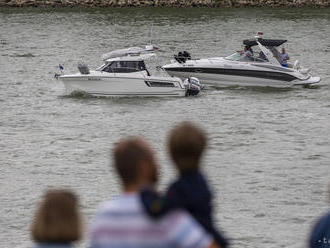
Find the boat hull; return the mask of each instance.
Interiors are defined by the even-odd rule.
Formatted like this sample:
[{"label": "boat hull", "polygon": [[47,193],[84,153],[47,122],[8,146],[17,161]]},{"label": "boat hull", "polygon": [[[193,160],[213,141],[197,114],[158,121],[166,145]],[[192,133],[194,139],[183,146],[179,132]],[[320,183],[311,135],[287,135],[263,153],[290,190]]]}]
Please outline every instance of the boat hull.
[{"label": "boat hull", "polygon": [[265,78],[267,77],[258,77],[239,75],[218,74],[214,73],[194,72],[188,72],[176,70],[169,70],[165,69],[169,75],[179,77],[179,78],[196,77],[205,85],[222,87],[231,86],[259,86],[266,87],[264,86],[273,87],[290,87],[296,85],[308,85],[315,84],[321,81],[319,77],[311,77],[305,80],[301,80],[296,78],[292,78],[284,76],[282,80],[280,76],[271,78],[271,77]]},{"label": "boat hull", "polygon": [[[185,96],[186,92],[185,88],[182,87],[178,81],[174,80],[154,78],[141,78],[122,76],[117,75],[112,77],[85,75],[60,76],[60,80],[64,83],[67,93],[69,94],[73,92],[83,92],[95,96],[108,96],[123,97],[132,96],[151,97],[155,96],[159,97],[180,96]],[[159,86],[155,86],[156,83]]]}]

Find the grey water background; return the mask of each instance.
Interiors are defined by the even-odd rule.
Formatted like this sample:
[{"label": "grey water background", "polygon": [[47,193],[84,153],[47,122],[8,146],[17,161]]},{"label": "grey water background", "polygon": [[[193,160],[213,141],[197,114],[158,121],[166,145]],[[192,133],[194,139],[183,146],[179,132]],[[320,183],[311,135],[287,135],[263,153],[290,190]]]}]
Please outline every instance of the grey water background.
[{"label": "grey water background", "polygon": [[[325,9],[126,9],[0,9],[0,247],[31,247],[29,229],[35,209],[44,190],[51,187],[69,187],[79,194],[86,226],[99,203],[120,192],[119,182],[110,166],[110,151],[114,142],[127,135],[142,135],[148,138],[154,147],[161,169],[160,189],[164,189],[176,175],[166,151],[166,135],[174,124],[182,120],[192,120],[207,130],[209,137],[209,146],[203,161],[203,168],[209,179],[214,191],[217,223],[232,240],[233,247],[306,247],[309,232],[316,218],[329,208],[327,186],[329,181],[330,159],[330,9]],[[263,31],[266,37],[288,39],[287,50],[292,60],[299,59],[303,65],[311,67],[314,74],[322,77],[321,86],[310,89],[298,87],[290,89],[248,88],[211,89],[203,92],[199,97],[183,98],[135,98],[112,99],[65,95],[64,86],[53,78],[59,63],[63,64],[66,72],[75,72],[77,61],[84,59],[92,69],[99,66],[101,54],[115,49],[148,43],[150,39],[161,48],[158,59],[152,66],[168,63],[175,51],[188,50],[195,57],[203,57],[227,55],[240,48],[243,39],[253,37],[257,31]],[[84,248],[86,240],[78,245]]]}]

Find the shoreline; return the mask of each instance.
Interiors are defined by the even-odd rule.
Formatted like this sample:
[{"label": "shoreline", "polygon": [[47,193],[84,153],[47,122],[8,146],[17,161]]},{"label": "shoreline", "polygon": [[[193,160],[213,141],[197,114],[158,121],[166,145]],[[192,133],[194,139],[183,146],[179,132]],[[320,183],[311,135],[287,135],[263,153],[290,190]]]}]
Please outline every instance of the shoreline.
[{"label": "shoreline", "polygon": [[87,8],[94,7],[197,7],[220,8],[228,8],[233,7],[233,8],[256,7],[271,7],[276,8],[280,7],[299,8],[303,7],[324,8],[330,7],[330,0],[280,0],[282,1],[274,0],[0,0],[0,7],[66,7],[83,7]]}]

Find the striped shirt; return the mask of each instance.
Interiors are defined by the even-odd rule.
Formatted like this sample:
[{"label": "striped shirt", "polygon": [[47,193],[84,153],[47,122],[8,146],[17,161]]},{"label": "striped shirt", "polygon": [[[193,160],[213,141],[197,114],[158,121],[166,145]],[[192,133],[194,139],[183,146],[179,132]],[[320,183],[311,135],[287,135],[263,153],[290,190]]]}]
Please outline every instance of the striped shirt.
[{"label": "striped shirt", "polygon": [[158,220],[152,220],[145,214],[139,195],[135,193],[124,194],[102,204],[92,221],[89,234],[90,248],[168,248],[172,247],[193,248],[204,248],[209,246],[211,242],[211,238],[197,223],[194,219],[184,212],[180,210],[175,210]]}]

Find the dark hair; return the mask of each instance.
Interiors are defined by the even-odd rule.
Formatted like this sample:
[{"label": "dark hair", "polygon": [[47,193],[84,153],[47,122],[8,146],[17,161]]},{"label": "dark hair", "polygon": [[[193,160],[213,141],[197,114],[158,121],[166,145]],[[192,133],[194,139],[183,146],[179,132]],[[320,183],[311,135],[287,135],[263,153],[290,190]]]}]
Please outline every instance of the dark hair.
[{"label": "dark hair", "polygon": [[168,141],[169,150],[171,157],[176,165],[180,172],[193,171],[198,169],[201,156],[206,146],[207,140],[206,136],[203,130],[189,122],[183,122],[178,125],[172,129],[169,136]]},{"label": "dark hair", "polygon": [[141,161],[151,159],[152,155],[151,155],[146,143],[141,138],[137,137],[131,137],[120,141],[116,146],[113,152],[114,166],[124,185],[128,185],[136,183],[138,179],[138,170],[139,170],[138,166]]},{"label": "dark hair", "polygon": [[32,237],[34,241],[39,242],[62,243],[68,243],[79,240],[81,237],[81,222],[80,215],[78,211],[78,199],[71,191],[63,190],[48,190],[44,196],[41,204],[36,213],[32,227]]}]

